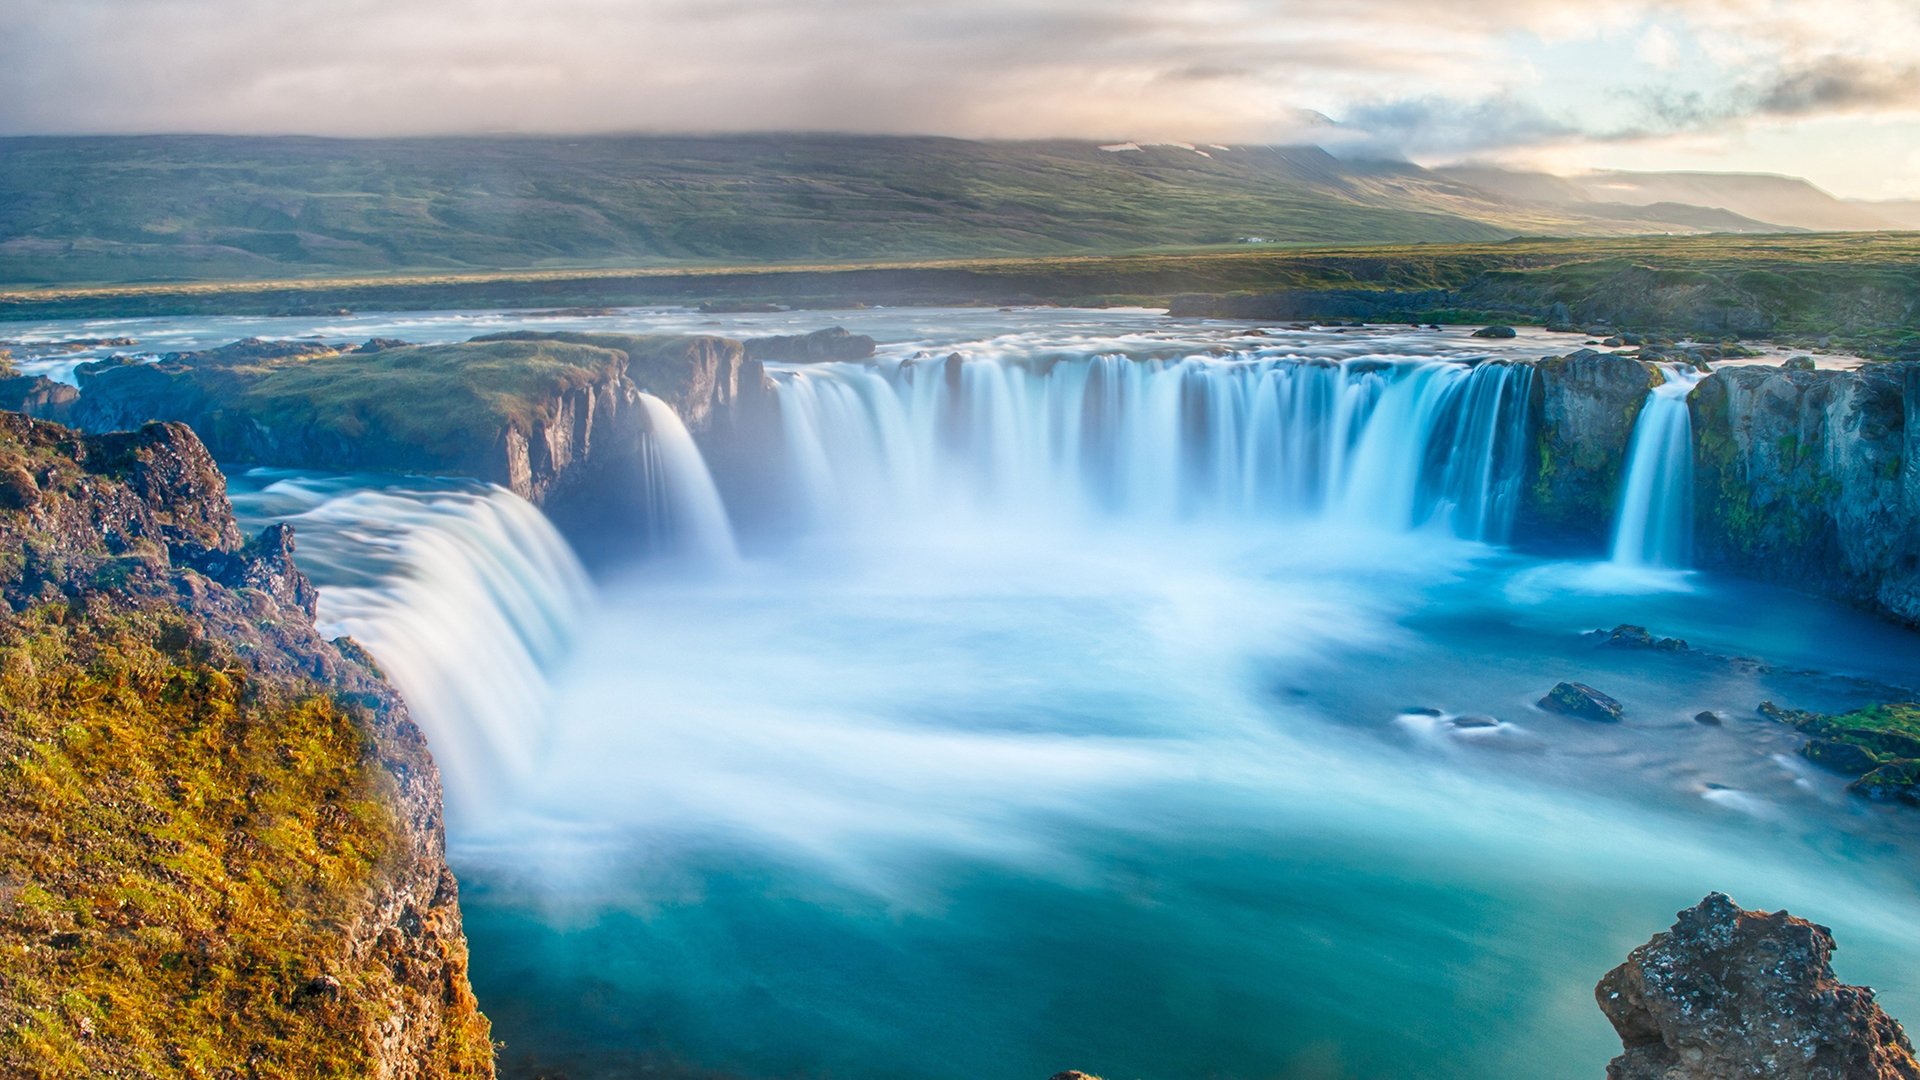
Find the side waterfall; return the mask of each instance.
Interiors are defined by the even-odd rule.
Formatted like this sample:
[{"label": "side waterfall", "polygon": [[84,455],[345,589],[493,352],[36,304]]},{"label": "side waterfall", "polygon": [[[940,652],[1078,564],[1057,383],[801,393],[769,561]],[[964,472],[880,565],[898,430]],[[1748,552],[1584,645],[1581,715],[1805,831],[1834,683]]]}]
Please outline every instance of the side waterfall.
[{"label": "side waterfall", "polygon": [[1684,570],[1692,559],[1693,485],[1691,422],[1686,397],[1703,376],[1683,365],[1661,365],[1666,381],[1651,390],[1635,425],[1627,459],[1627,465],[1611,548],[1612,562],[1623,566]]},{"label": "side waterfall", "polygon": [[544,734],[549,672],[562,659],[591,600],[591,585],[572,551],[540,511],[501,487],[352,489],[349,479],[322,481],[294,477],[273,482],[253,495],[235,494],[235,506],[250,516],[265,513],[295,525],[301,566],[320,584],[319,621],[323,635],[350,635],[369,651],[401,692],[442,768],[450,810],[470,813],[527,772]]},{"label": "side waterfall", "polygon": [[954,358],[873,365],[837,363],[773,368],[797,517],[814,524],[858,525],[930,511],[1069,512],[1148,518],[1335,516],[1397,530],[1441,523],[1463,538],[1499,543],[1509,536],[1521,484],[1532,369],[1504,362],[1462,363],[1426,360],[1203,357],[1152,361],[1103,354],[1035,362]]},{"label": "side waterfall", "polygon": [[697,444],[675,411],[658,397],[642,393],[639,398],[649,426],[641,452],[647,524],[645,551],[705,563],[726,563],[737,559],[737,548],[725,506]]}]

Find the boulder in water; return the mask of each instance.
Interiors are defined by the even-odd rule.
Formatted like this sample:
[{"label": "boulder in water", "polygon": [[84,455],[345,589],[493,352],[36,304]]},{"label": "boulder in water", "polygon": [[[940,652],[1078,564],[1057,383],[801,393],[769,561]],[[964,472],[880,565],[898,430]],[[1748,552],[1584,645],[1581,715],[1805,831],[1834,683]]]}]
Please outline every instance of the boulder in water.
[{"label": "boulder in water", "polygon": [[1811,356],[1805,355],[1796,355],[1788,359],[1781,365],[1783,369],[1790,371],[1817,371],[1817,364]]},{"label": "boulder in water", "polygon": [[1620,648],[1639,648],[1670,652],[1685,652],[1691,649],[1686,640],[1669,637],[1655,638],[1645,627],[1629,624],[1621,624],[1610,630],[1594,630],[1587,636],[1599,638],[1602,645]]},{"label": "boulder in water", "polygon": [[1608,723],[1620,722],[1625,708],[1615,699],[1585,684],[1572,682],[1560,682],[1536,703],[1543,709],[1595,722]]},{"label": "boulder in water", "polygon": [[1755,1076],[1779,1080],[1920,1080],[1920,1067],[1902,1027],[1875,1003],[1873,990],[1839,983],[1829,963],[1836,944],[1827,928],[1787,914],[1743,910],[1724,894],[1714,893],[1680,915],[1673,927],[1641,946],[1597,984],[1596,999],[1623,1042],[1623,1053],[1608,1064],[1608,1080],[1731,1080]]},{"label": "boulder in water", "polygon": [[1493,325],[1484,327],[1473,332],[1472,336],[1476,338],[1497,339],[1509,339],[1517,337],[1517,332],[1512,326],[1498,325]]},{"label": "boulder in water", "polygon": [[1920,806],[1920,760],[1904,759],[1878,766],[1849,786],[1850,790],[1870,800],[1884,802],[1900,802],[1913,806]]}]

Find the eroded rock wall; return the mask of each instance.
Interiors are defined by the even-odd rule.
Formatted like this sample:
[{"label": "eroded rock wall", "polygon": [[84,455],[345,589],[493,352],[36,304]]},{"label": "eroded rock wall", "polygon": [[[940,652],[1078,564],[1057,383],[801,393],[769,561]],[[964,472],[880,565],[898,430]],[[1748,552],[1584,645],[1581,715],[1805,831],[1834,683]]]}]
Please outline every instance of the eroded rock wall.
[{"label": "eroded rock wall", "polygon": [[1795,371],[1771,367],[1725,367],[1700,383],[1690,397],[1695,452],[1696,560],[1700,565],[1842,599],[1912,625],[1920,625],[1920,427],[1920,363],[1869,364],[1857,371]]}]

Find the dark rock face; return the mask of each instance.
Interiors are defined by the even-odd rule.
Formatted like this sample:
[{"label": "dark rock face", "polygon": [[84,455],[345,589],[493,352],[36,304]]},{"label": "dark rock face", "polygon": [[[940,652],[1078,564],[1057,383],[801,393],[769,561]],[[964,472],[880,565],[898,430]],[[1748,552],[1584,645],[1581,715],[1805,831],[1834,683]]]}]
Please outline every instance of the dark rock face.
[{"label": "dark rock face", "polygon": [[1535,429],[1529,460],[1528,479],[1517,515],[1516,536],[1522,539],[1593,544],[1604,543],[1610,532],[1633,430],[1648,393],[1658,377],[1655,369],[1627,357],[1584,349],[1567,356],[1537,362],[1533,381]]},{"label": "dark rock face", "polygon": [[1610,1080],[1920,1080],[1920,1066],[1900,1025],[1879,1008],[1870,989],[1839,984],[1829,963],[1835,946],[1829,929],[1789,915],[1742,910],[1723,894],[1715,893],[1679,916],[1675,926],[1634,950],[1626,962],[1600,980],[1595,997],[1622,1040],[1624,1052],[1607,1066]]},{"label": "dark rock face", "polygon": [[1694,431],[1697,553],[1703,565],[1836,598],[1920,627],[1920,363],[1869,364],[1856,372],[1787,370],[1761,367],[1723,368],[1697,386],[1689,400]]},{"label": "dark rock face", "polygon": [[[223,479],[205,445],[182,423],[152,424],[137,431],[91,436],[14,413],[0,413],[0,472],[25,474],[34,495],[0,511],[0,640],[10,633],[8,619],[53,605],[68,611],[67,620],[105,620],[158,607],[186,620],[196,638],[224,642],[253,679],[295,696],[330,698],[356,708],[384,787],[397,841],[350,904],[356,917],[339,927],[330,954],[305,958],[343,975],[355,973],[368,1026],[334,1032],[343,1043],[365,1046],[378,1077],[403,1078],[492,1075],[486,1029],[469,988],[456,882],[445,862],[439,773],[404,703],[354,645],[323,641],[313,624],[314,587],[292,562],[293,531],[282,524],[247,543],[236,528]],[[195,1018],[182,1010],[182,1042]],[[249,1071],[271,1070],[271,1062],[258,1062]]]},{"label": "dark rock face", "polygon": [[52,419],[60,419],[79,397],[79,390],[39,375],[30,376],[20,375],[0,379],[0,407],[8,410],[25,412]]},{"label": "dark rock face", "polygon": [[1619,701],[1585,684],[1572,682],[1560,682],[1537,702],[1540,708],[1593,722],[1612,723],[1620,721],[1624,714],[1624,708]]},{"label": "dark rock face", "polygon": [[876,343],[870,336],[853,334],[841,327],[833,327],[802,335],[786,335],[749,339],[743,342],[747,358],[762,361],[770,360],[796,362],[853,361],[874,356]]}]

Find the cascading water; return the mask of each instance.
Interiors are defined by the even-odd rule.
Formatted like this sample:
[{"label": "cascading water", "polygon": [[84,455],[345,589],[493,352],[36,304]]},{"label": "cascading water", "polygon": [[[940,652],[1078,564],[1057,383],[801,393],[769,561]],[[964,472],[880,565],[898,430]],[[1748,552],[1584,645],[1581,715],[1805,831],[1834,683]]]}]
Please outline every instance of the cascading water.
[{"label": "cascading water", "polygon": [[[473,523],[532,515],[518,549],[558,543],[531,509],[492,489],[365,477],[275,483],[252,518],[292,519],[330,624],[369,643],[427,727],[456,803],[448,831],[479,992],[514,1074],[694,1073],[867,1078],[1048,1075],[1062,1064],[1151,1076],[1582,1076],[1618,1049],[1589,989],[1627,944],[1711,887],[1759,905],[1817,909],[1850,943],[1850,977],[1917,1011],[1911,829],[1849,807],[1839,782],[1715,728],[1669,720],[1768,698],[1839,712],[1865,692],[1812,669],[1903,679],[1916,669],[1912,640],[1804,598],[1720,586],[1712,605],[1691,594],[1556,587],[1562,566],[1436,537],[1505,538],[1522,482],[1534,372],[1498,346],[1430,332],[1252,331],[1134,312],[869,312],[846,318],[894,345],[874,364],[774,365],[782,444],[728,456],[726,509],[677,418],[650,400],[645,486],[656,528],[632,544],[676,556],[608,577],[591,605],[565,552],[522,568]],[[1752,672],[1589,648],[1577,631],[1627,621],[1777,664]],[[816,527],[803,544],[772,544],[739,573],[686,573],[703,551],[731,558],[729,512],[774,523],[784,510]],[[1560,677],[1587,679],[1626,704],[1624,725],[1574,723],[1531,706]],[[898,360],[914,348],[973,360]]]},{"label": "cascading water", "polygon": [[1651,389],[1634,427],[1611,548],[1611,560],[1618,565],[1641,568],[1684,569],[1691,564],[1693,499],[1691,420],[1686,398],[1703,375],[1684,365],[1662,365],[1663,382]]},{"label": "cascading water", "polygon": [[639,395],[648,426],[642,448],[642,476],[647,526],[644,547],[647,552],[702,563],[726,563],[737,559],[737,549],[725,506],[697,445],[673,408],[652,394]]},{"label": "cascading water", "polygon": [[499,486],[364,488],[352,476],[329,481],[289,477],[234,496],[237,511],[249,518],[287,520],[295,526],[301,566],[321,585],[318,616],[323,634],[351,636],[372,654],[403,695],[440,763],[451,811],[468,814],[507,791],[530,767],[545,728],[548,672],[562,659],[590,601],[591,587],[571,549],[537,509]]},{"label": "cascading water", "polygon": [[825,364],[772,370],[800,516],[822,523],[865,524],[927,510],[1108,513],[1143,518],[1328,516],[1402,530],[1440,520],[1463,538],[1494,542],[1507,539],[1517,499],[1532,370],[1524,365],[1369,358],[1342,362],[1241,356],[1138,360],[1115,354],[1037,360],[914,360],[888,365]]}]

